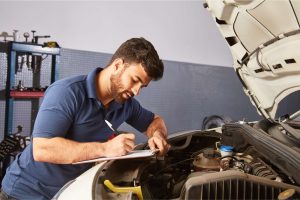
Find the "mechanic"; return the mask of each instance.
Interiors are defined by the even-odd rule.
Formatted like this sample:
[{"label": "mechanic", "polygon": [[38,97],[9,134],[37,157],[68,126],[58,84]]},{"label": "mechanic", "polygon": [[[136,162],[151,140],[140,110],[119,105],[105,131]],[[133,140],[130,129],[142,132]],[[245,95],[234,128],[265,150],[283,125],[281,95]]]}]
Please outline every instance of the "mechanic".
[{"label": "mechanic", "polygon": [[151,80],[159,80],[163,76],[164,66],[152,44],[144,38],[132,38],[123,43],[117,50],[105,68],[96,68],[87,75],[74,76],[57,81],[48,88],[38,113],[33,130],[32,141],[16,159],[7,170],[2,185],[0,199],[51,199],[65,183],[77,177],[91,167],[93,163],[72,165],[75,162],[105,156],[121,156],[133,150],[135,137],[133,133],[122,133],[109,140],[112,132],[104,120],[108,121],[116,128],[125,122],[147,135],[150,149],[159,149],[159,154],[163,155],[168,151],[169,145],[166,140],[167,136],[167,130],[164,122],[161,117],[142,107],[133,97],[139,94],[142,87],[147,87]]}]

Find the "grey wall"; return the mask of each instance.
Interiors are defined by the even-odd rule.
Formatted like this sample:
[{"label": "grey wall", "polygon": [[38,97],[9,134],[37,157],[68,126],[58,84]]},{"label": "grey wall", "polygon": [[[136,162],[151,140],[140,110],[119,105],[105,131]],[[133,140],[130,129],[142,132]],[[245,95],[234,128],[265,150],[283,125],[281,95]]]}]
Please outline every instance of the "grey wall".
[{"label": "grey wall", "polygon": [[[201,127],[203,118],[208,115],[217,114],[228,116],[235,120],[240,119],[253,120],[259,118],[256,111],[242,91],[241,86],[234,73],[233,68],[223,67],[218,67],[206,65],[170,61],[164,60],[165,68],[165,73],[162,80],[155,82],[151,82],[147,88],[141,91],[141,94],[137,98],[144,107],[162,116],[165,120],[170,134],[179,131],[189,129],[200,129]],[[88,74],[93,68],[105,66],[112,54],[99,53],[67,49],[62,49],[60,60],[60,78],[81,74]],[[18,124],[24,127],[24,134],[30,134],[30,118],[31,106],[29,101],[19,100],[15,102],[14,117],[14,133]],[[31,85],[30,81],[33,73],[25,68],[21,73],[16,74],[16,80],[22,79],[28,88]],[[50,73],[47,59],[42,68],[42,86],[49,85],[49,75]],[[0,102],[1,116],[1,124],[2,128],[0,135],[3,135],[4,119],[4,104],[3,95]],[[6,57],[3,52],[1,55],[1,72],[6,72]],[[2,73],[0,82],[2,83],[0,91],[4,89],[6,77],[5,73]],[[136,132],[136,131],[125,124],[119,129]],[[146,139],[140,135],[138,137],[138,142]]]}]

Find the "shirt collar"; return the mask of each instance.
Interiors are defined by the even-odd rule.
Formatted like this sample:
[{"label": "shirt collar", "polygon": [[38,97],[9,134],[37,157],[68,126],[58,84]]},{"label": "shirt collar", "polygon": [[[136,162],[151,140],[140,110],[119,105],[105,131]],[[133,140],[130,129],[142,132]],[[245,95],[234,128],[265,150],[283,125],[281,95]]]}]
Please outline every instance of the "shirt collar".
[{"label": "shirt collar", "polygon": [[98,98],[96,92],[96,75],[103,69],[101,68],[96,68],[88,74],[86,79],[87,93],[89,98],[93,98],[98,100]]}]

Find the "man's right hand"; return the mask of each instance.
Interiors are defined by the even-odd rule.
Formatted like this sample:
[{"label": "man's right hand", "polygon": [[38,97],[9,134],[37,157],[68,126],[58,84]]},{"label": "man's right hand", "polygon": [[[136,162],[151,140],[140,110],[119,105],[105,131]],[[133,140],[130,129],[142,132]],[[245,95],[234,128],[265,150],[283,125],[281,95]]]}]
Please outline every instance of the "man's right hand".
[{"label": "man's right hand", "polygon": [[[78,142],[74,141],[64,138],[59,137],[49,138],[43,138],[35,137],[32,142],[33,146],[33,156],[35,161],[43,162],[47,162],[57,164],[68,164],[84,160],[92,159],[104,156],[109,157],[116,156],[120,156],[124,155],[133,150],[134,146],[135,135],[132,133],[127,133],[125,134],[121,134],[111,140],[103,143],[97,142]],[[62,152],[61,149],[65,149]]]},{"label": "man's right hand", "polygon": [[109,157],[126,155],[129,152],[133,150],[135,145],[134,141],[135,139],[135,135],[132,133],[123,133],[125,134],[121,134],[106,142],[104,148],[104,156]]}]

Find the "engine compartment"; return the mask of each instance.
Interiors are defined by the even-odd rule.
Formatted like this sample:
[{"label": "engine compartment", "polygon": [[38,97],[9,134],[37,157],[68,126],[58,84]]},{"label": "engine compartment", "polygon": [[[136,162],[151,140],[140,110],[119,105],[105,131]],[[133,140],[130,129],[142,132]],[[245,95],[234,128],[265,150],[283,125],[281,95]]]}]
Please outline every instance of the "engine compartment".
[{"label": "engine compartment", "polygon": [[[220,134],[220,130],[200,131],[190,131],[169,139],[169,143],[173,146],[165,157],[129,160],[119,160],[107,163],[100,173],[96,187],[95,193],[96,199],[134,199],[137,197],[134,192],[130,191],[119,193],[115,193],[111,191],[103,184],[104,180],[109,180],[115,185],[121,188],[140,186],[142,194],[144,199],[190,199],[194,198],[203,199],[242,199],[277,199],[279,194],[289,195],[293,198],[299,198],[300,192],[299,181],[285,172],[284,168],[280,167],[281,163],[274,164],[260,148],[256,148],[252,142],[248,142],[245,137],[238,137],[234,134],[242,130],[235,130],[233,127],[229,128],[225,125],[222,130],[223,134]],[[234,150],[231,155],[221,155],[220,148],[223,144],[231,145]],[[148,148],[144,145],[139,147],[141,149]],[[232,139],[233,134],[235,139]]]}]

